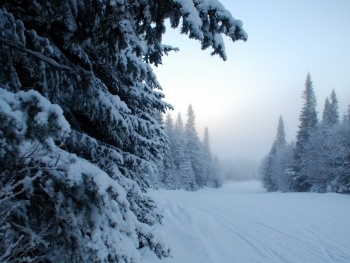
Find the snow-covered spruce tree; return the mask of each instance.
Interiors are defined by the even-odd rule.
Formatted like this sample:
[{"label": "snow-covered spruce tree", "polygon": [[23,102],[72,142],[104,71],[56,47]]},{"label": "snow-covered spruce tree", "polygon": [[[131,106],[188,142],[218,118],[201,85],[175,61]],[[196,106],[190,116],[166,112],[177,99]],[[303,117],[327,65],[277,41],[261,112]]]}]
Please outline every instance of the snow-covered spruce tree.
[{"label": "snow-covered spruce tree", "polygon": [[307,144],[305,148],[305,155],[303,159],[303,167],[302,171],[303,175],[307,177],[307,181],[310,185],[310,191],[317,192],[326,192],[327,188],[331,183],[335,177],[337,170],[337,168],[332,159],[334,158],[332,155],[332,148],[336,145],[331,145],[336,141],[333,141],[334,131],[334,126],[328,126],[324,124],[320,124],[316,130],[312,133]]},{"label": "snow-covered spruce tree", "polygon": [[277,184],[278,188],[279,191],[286,192],[290,191],[289,185],[290,185],[291,178],[288,172],[291,167],[292,167],[294,154],[295,143],[292,141],[291,143],[287,143],[285,148],[281,148],[277,151],[275,161],[274,159],[275,166],[274,170],[276,175],[275,180]]},{"label": "snow-covered spruce tree", "polygon": [[162,162],[163,164],[163,168],[160,172],[161,176],[161,180],[163,188],[170,189],[177,189],[179,184],[178,179],[176,174],[176,170],[174,160],[175,156],[174,155],[174,148],[176,147],[175,128],[173,120],[169,112],[166,116],[165,121],[165,127],[164,131],[168,138],[169,146],[164,153]]},{"label": "snow-covered spruce tree", "polygon": [[285,148],[287,143],[285,137],[285,133],[284,124],[282,116],[280,116],[278,123],[276,136],[274,142],[270,151],[273,155],[274,154],[280,149]]},{"label": "snow-covered spruce tree", "polygon": [[344,117],[343,122],[339,124],[339,117],[337,101],[334,90],[331,95],[331,100],[334,101],[333,114],[333,120],[328,127],[328,129],[324,127],[326,138],[321,138],[318,143],[325,146],[324,147],[323,151],[327,153],[327,157],[324,162],[327,166],[326,183],[325,187],[326,191],[334,191],[334,192],[350,194],[350,124],[350,105],[348,111],[348,115]]},{"label": "snow-covered spruce tree", "polygon": [[307,156],[305,148],[306,148],[309,141],[310,136],[315,130],[317,126],[318,122],[316,107],[317,103],[313,88],[311,78],[308,73],[305,85],[305,89],[303,92],[302,98],[304,99],[304,104],[302,108],[301,113],[299,118],[300,122],[299,129],[297,133],[297,137],[295,150],[294,155],[293,172],[294,174],[291,181],[290,189],[293,191],[308,191],[312,185],[307,181],[307,170],[303,169],[303,161]]},{"label": "snow-covered spruce tree", "polygon": [[213,160],[210,149],[209,140],[209,132],[207,127],[205,130],[203,144],[198,140],[199,146],[195,153],[197,157],[196,161],[201,163],[201,171],[202,185],[199,185],[196,181],[196,177],[193,168],[193,158],[191,158],[191,150],[188,146],[188,143],[181,119],[181,115],[179,113],[175,127],[170,114],[167,114],[165,124],[165,132],[168,137],[169,143],[169,152],[163,159],[162,181],[165,188],[170,189],[176,189],[195,190],[202,186],[219,187],[222,183],[218,166],[217,161]]},{"label": "snow-covered spruce tree", "polygon": [[311,190],[319,192],[331,192],[350,193],[350,125],[344,122],[342,123],[327,125],[321,124],[311,137],[307,148],[308,158],[305,159],[304,164],[308,171],[309,181],[311,182],[312,186]]},{"label": "snow-covered spruce tree", "polygon": [[196,187],[200,188],[204,186],[206,181],[205,174],[204,155],[202,149],[202,145],[196,130],[195,121],[195,115],[193,109],[190,104],[187,111],[187,120],[185,126],[184,134],[186,143],[186,148],[188,152],[189,159],[195,176]]},{"label": "snow-covered spruce tree", "polygon": [[339,123],[339,114],[338,107],[339,109],[338,102],[334,89],[333,90],[330,96],[330,101],[327,96],[327,99],[326,97],[323,114],[322,124],[326,126],[332,126]]},{"label": "snow-covered spruce tree", "polygon": [[186,142],[184,134],[184,129],[181,114],[179,113],[176,120],[175,125],[174,124],[170,114],[166,114],[165,132],[168,137],[169,143],[169,154],[168,158],[170,163],[163,172],[164,182],[169,182],[164,184],[164,187],[168,189],[174,189],[195,190],[195,178],[191,163],[186,145]]},{"label": "snow-covered spruce tree", "polygon": [[338,170],[336,179],[332,183],[332,190],[339,193],[350,194],[350,104],[348,110],[343,122],[334,129],[335,132],[333,138],[338,141],[336,142],[337,147],[333,147],[334,158],[336,161],[336,163],[340,165]]},{"label": "snow-covered spruce tree", "polygon": [[338,100],[336,96],[336,95],[334,88],[330,96],[330,124],[333,125],[338,124],[340,122],[339,119],[339,113],[338,108],[339,108],[338,104]]},{"label": "snow-covered spruce tree", "polygon": [[210,146],[209,136],[209,132],[208,127],[205,127],[203,139],[203,149],[205,154],[207,158],[211,159],[212,157]]},{"label": "snow-covered spruce tree", "polygon": [[332,155],[331,164],[337,167],[336,178],[331,182],[330,189],[332,191],[345,194],[350,194],[350,126],[348,122],[343,123],[335,126],[333,130],[332,136],[331,147],[332,145],[331,152],[331,157]]},{"label": "snow-covered spruce tree", "polygon": [[334,127],[339,124],[338,102],[336,96],[334,89],[330,96],[330,103],[327,97],[325,104],[323,115],[323,120],[311,134],[309,140],[305,148],[305,156],[303,159],[303,170],[308,182],[309,182],[311,186],[310,191],[321,192],[331,191],[331,182],[335,179],[338,169],[339,164],[334,159],[334,154],[333,150],[336,146],[337,140],[334,140],[334,137],[337,137],[336,132],[337,128]]},{"label": "snow-covered spruce tree", "polygon": [[348,105],[348,110],[343,114],[342,123],[348,123],[346,124],[350,125],[350,105]]},{"label": "snow-covered spruce tree", "polygon": [[[283,120],[281,115],[278,122],[277,133],[269,154],[264,158],[261,169],[262,173],[262,178],[263,184],[266,189],[271,192],[279,189],[278,185],[279,177],[285,177],[284,172],[280,174],[281,169],[277,169],[276,165],[276,161],[281,151],[285,149],[287,144],[286,142],[285,135],[284,125]],[[278,174],[277,171],[278,170]]]},{"label": "snow-covered spruce tree", "polygon": [[203,156],[204,160],[205,176],[205,186],[214,187],[220,187],[222,184],[222,182],[218,167],[217,160],[214,160],[211,153],[209,138],[209,132],[208,127],[205,127],[205,129],[203,139]]},{"label": "snow-covered spruce tree", "polygon": [[165,126],[163,118],[163,114],[164,113],[159,110],[154,110],[152,116],[161,127],[163,133],[161,142],[162,146],[158,155],[158,157],[155,161],[156,165],[156,167],[152,172],[147,174],[147,182],[150,188],[158,189],[163,187],[163,173],[167,168],[170,164],[167,159],[167,157],[169,154],[169,143],[166,137],[166,133],[164,131]]},{"label": "snow-covered spruce tree", "polygon": [[331,121],[331,105],[329,101],[328,96],[325,100],[324,108],[322,118],[322,124],[327,125],[327,126],[330,125]]},{"label": "snow-covered spruce tree", "polygon": [[191,161],[188,150],[186,146],[186,141],[184,127],[182,119],[180,112],[176,119],[174,131],[174,144],[172,149],[172,153],[175,167],[176,171],[175,175],[178,179],[179,184],[178,185],[178,189],[192,190],[192,191],[197,189],[195,179],[195,175],[192,166]]},{"label": "snow-covered spruce tree", "polygon": [[[154,116],[155,110],[164,111],[169,106],[162,101],[163,95],[159,92],[160,86],[149,64],[161,64],[162,55],[174,48],[162,44],[162,35],[165,31],[164,20],[169,18],[172,26],[177,28],[182,20],[181,31],[202,42],[202,48],[213,47],[213,53],[226,59],[221,33],[227,35],[234,41],[246,38],[241,22],[232,18],[231,14],[217,1],[141,1],[87,0],[37,1],[5,0],[0,2],[0,85],[7,90],[6,97],[13,98],[8,104],[14,114],[1,116],[1,152],[3,156],[1,170],[1,232],[1,262],[140,262],[139,248],[148,246],[159,256],[166,256],[168,252],[154,235],[150,226],[159,221],[159,215],[153,203],[139,188],[150,185],[146,177],[155,171],[157,161],[167,140]],[[55,123],[59,110],[52,115],[48,109],[36,104],[46,100],[63,109],[64,119]],[[60,130],[65,117],[70,127],[69,137],[61,135]],[[18,91],[27,91],[32,94],[31,88],[39,92],[27,102]],[[11,129],[7,128],[15,122],[19,123]]]},{"label": "snow-covered spruce tree", "polygon": [[337,146],[333,144],[336,142],[333,137],[337,136],[335,127],[339,122],[338,103],[334,89],[330,97],[331,103],[326,97],[322,121],[312,133],[305,148],[305,156],[303,160],[303,169],[306,173],[307,179],[311,186],[311,191],[320,192],[324,192],[328,191],[332,181],[335,179],[337,173],[338,167],[334,158],[333,148]]}]

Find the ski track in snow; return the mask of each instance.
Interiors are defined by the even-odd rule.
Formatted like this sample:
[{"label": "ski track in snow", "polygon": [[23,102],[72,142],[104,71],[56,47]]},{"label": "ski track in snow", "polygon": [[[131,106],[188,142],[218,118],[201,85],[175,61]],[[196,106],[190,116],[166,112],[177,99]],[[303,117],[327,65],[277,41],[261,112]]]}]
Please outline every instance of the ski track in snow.
[{"label": "ski track in snow", "polygon": [[147,250],[143,252],[144,263],[155,263],[159,262],[172,263],[226,263],[231,262],[264,263],[285,262],[350,263],[350,196],[331,193],[324,194],[308,193],[267,193],[258,181],[230,183],[219,189],[204,189],[196,192],[157,190],[151,190],[150,194],[164,213],[163,225],[157,229],[162,235],[172,251],[172,257],[160,260]]}]

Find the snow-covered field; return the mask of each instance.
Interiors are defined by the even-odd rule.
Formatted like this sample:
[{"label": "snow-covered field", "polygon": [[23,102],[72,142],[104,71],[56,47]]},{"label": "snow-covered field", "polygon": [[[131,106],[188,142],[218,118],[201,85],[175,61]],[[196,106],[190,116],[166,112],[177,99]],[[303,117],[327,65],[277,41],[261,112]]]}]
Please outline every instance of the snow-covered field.
[{"label": "snow-covered field", "polygon": [[173,257],[161,261],[146,250],[143,255],[145,262],[150,263],[162,262],[187,263],[224,263],[241,262],[245,263],[264,262],[268,263],[281,262],[303,262],[332,263],[350,262],[350,196],[331,193],[324,194],[304,193],[267,193],[261,186],[259,181],[230,183],[219,189],[206,189],[195,192],[156,190],[150,191],[150,195],[155,199],[163,210],[164,217],[163,224],[159,230],[171,248]]}]

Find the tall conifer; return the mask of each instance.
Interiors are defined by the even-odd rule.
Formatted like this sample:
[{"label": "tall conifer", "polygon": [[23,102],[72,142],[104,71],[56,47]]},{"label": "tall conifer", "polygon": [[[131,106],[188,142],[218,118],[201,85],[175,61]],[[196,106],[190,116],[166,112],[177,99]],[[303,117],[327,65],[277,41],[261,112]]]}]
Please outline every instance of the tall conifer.
[{"label": "tall conifer", "polygon": [[276,162],[281,150],[282,150],[286,147],[286,143],[284,125],[282,116],[280,116],[278,123],[276,136],[270,151],[268,155],[265,159],[263,163],[262,172],[262,176],[264,187],[269,191],[277,191],[279,187],[278,186],[278,181],[279,181],[277,177],[282,176],[284,175],[278,174],[277,175],[276,166]]},{"label": "tall conifer", "polygon": [[196,187],[202,187],[204,184],[205,178],[204,180],[203,154],[201,143],[199,138],[197,132],[195,124],[195,115],[193,110],[192,105],[189,105],[187,112],[187,120],[185,126],[185,132],[184,132],[186,143],[186,148],[188,152],[195,178],[196,183]]},{"label": "tall conifer", "polygon": [[174,152],[174,159],[177,170],[177,175],[179,179],[180,185],[179,183],[179,188],[187,190],[196,190],[197,186],[195,180],[195,175],[193,169],[189,151],[187,147],[187,142],[185,136],[185,130],[182,119],[181,114],[179,113],[176,120],[175,125],[175,136],[174,138],[176,141]]},{"label": "tall conifer", "polygon": [[338,108],[339,110],[338,101],[334,88],[330,96],[330,123],[331,125],[338,124],[339,122],[339,113]]},{"label": "tall conifer", "polygon": [[330,125],[331,121],[331,105],[329,100],[327,96],[327,98],[325,100],[324,108],[322,118],[322,123],[326,125]]},{"label": "tall conifer", "polygon": [[270,153],[274,154],[278,149],[286,147],[286,143],[285,134],[284,124],[282,116],[280,116],[278,123],[277,131],[275,139],[272,147],[270,151]]},{"label": "tall conifer", "polygon": [[311,79],[310,74],[308,73],[302,97],[304,100],[304,102],[299,119],[300,121],[299,129],[297,133],[296,147],[294,153],[294,166],[293,164],[294,175],[291,182],[291,188],[297,191],[307,191],[311,186],[309,182],[307,182],[307,176],[302,173],[303,163],[303,158],[305,158],[306,148],[309,141],[311,135],[315,130],[317,126],[318,122],[316,107],[317,105],[316,96],[315,96]]}]

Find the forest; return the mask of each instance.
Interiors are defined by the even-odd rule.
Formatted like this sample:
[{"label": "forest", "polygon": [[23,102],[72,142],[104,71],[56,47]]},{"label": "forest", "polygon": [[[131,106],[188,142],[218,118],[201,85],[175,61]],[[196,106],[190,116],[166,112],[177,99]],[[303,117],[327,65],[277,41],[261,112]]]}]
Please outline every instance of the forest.
[{"label": "forest", "polygon": [[317,102],[310,74],[308,74],[305,85],[305,89],[302,95],[303,101],[303,106],[299,117],[300,123],[295,142],[286,143],[284,125],[282,115],[279,119],[276,136],[270,151],[261,164],[260,171],[264,186],[268,191],[297,192],[333,192],[346,194],[350,194],[350,104],[347,112],[340,119],[338,108],[339,108],[338,101],[334,88],[329,97],[325,99],[321,122],[318,119],[316,108]]},{"label": "forest", "polygon": [[213,158],[211,153],[209,139],[209,131],[207,126],[205,129],[202,142],[198,136],[195,124],[195,115],[191,104],[189,105],[187,113],[187,120],[184,126],[180,112],[175,120],[175,124],[169,112],[166,116],[164,124],[165,126],[164,130],[169,142],[168,147],[163,154],[163,159],[160,163],[159,174],[160,178],[152,180],[159,183],[161,188],[168,189],[182,189],[191,191],[206,187],[216,188],[221,186],[223,182],[223,178],[221,174],[217,157]]},{"label": "forest", "polygon": [[[231,42],[246,41],[248,37],[241,21],[234,18],[218,0],[59,0],[2,0],[0,4],[0,262],[12,263],[31,262],[101,262],[134,263],[143,262],[141,251],[149,251],[159,259],[171,257],[171,249],[155,229],[162,224],[163,211],[148,193],[156,189],[183,189],[190,193],[199,189],[221,187],[223,180],[217,159],[211,152],[208,127],[201,140],[196,130],[194,109],[189,105],[185,123],[180,115],[174,120],[166,112],[174,108],[165,99],[162,88],[152,68],[161,65],[163,56],[178,49],[161,41],[166,30],[165,21],[170,21],[171,28],[179,28],[181,33],[200,43],[202,49],[209,49],[223,60],[227,59],[223,37],[229,38]],[[318,122],[314,107],[316,102],[309,75],[304,96],[305,105],[300,116],[301,123],[296,143],[285,142],[282,118],[279,124],[275,143],[262,165],[263,181],[268,191],[305,191],[350,193],[350,146],[349,113],[339,121],[335,92],[327,99],[322,122]]]},{"label": "forest", "polygon": [[[154,227],[161,223],[162,216],[154,201],[147,194],[147,189],[160,185],[170,187],[175,175],[163,177],[166,173],[171,174],[178,161],[170,162],[162,175],[162,167],[167,164],[167,151],[176,151],[167,136],[158,116],[173,107],[163,100],[162,88],[150,66],[162,64],[162,56],[177,48],[161,43],[165,29],[164,21],[169,20],[173,28],[180,27],[182,33],[200,42],[203,49],[212,48],[212,54],[227,60],[222,35],[229,37],[233,42],[248,39],[241,21],[237,20],[217,1],[166,0],[162,1],[71,0],[53,1],[40,0],[36,1],[6,0],[0,2],[0,224],[0,262],[141,262],[140,249],[147,247],[160,258],[169,256],[169,248],[154,232]],[[219,182],[214,177],[209,182],[202,176],[203,168],[193,153],[201,147],[194,129],[194,120],[190,115],[184,131],[193,145],[186,148],[192,163],[181,163],[189,172],[185,181],[178,181],[176,187],[194,190],[207,185],[219,186]],[[208,149],[202,153],[210,159]],[[172,132],[171,126],[167,126],[167,131]]]}]

